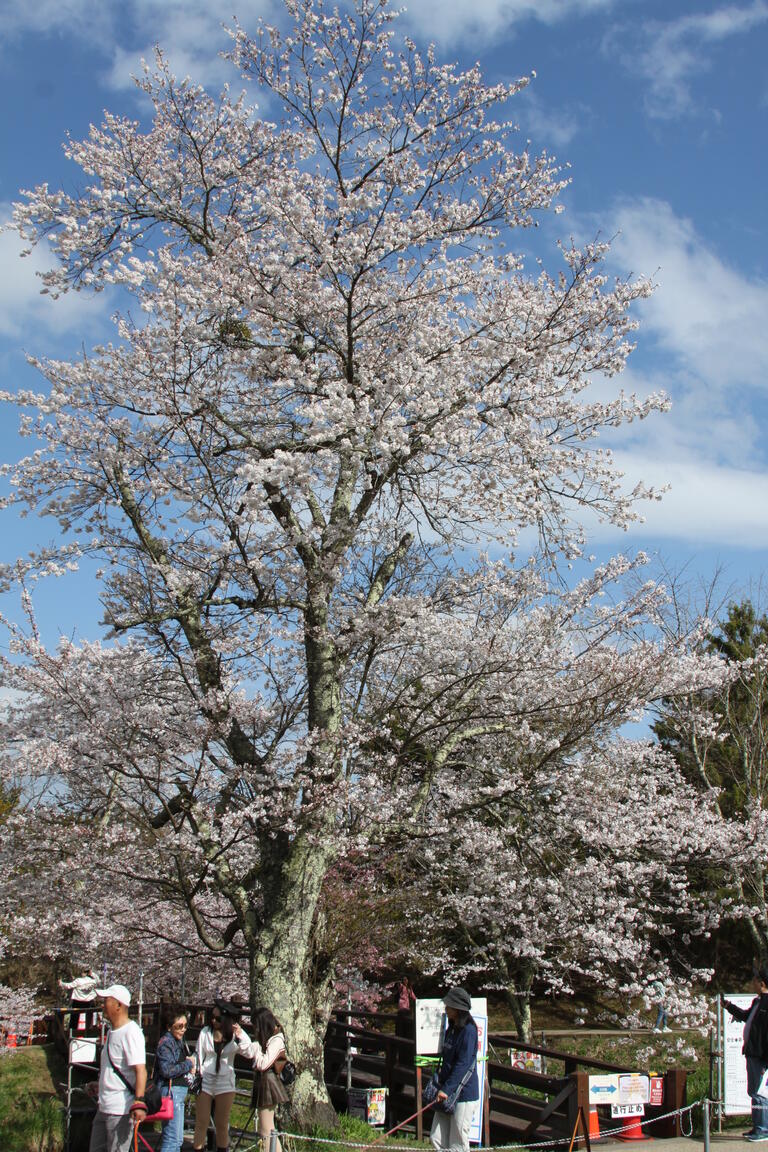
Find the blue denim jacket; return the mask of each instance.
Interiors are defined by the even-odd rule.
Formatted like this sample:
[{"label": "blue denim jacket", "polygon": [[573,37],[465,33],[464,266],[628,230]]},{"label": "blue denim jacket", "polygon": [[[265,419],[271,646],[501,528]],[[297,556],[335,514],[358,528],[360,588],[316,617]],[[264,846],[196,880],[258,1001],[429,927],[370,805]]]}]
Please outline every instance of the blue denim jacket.
[{"label": "blue denim jacket", "polygon": [[165,1088],[169,1079],[184,1076],[191,1071],[192,1063],[190,1059],[186,1058],[183,1041],[177,1039],[169,1030],[161,1037],[157,1047],[153,1072],[153,1079]]},{"label": "blue denim jacket", "polygon": [[438,1082],[441,1090],[449,1096],[456,1090],[465,1074],[471,1070],[471,1075],[458,1096],[457,1102],[472,1101],[479,1099],[479,1080],[477,1070],[478,1034],[477,1024],[470,1018],[461,1030],[449,1025],[444,1038],[441,1063],[438,1075]]}]

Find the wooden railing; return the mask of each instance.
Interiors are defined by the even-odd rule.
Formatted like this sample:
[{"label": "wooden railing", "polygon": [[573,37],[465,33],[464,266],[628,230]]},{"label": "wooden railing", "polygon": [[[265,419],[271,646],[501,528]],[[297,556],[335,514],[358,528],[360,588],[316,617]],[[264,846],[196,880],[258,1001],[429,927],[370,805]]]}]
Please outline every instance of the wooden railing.
[{"label": "wooden railing", "polygon": [[[578,1116],[587,1117],[589,1112],[589,1072],[625,1073],[633,1069],[535,1044],[525,1044],[508,1033],[490,1033],[487,1071],[488,1097],[485,1109],[484,1136],[491,1144],[515,1141],[542,1142],[572,1136]],[[415,1066],[415,1040],[393,1033],[396,1017],[393,1013],[353,1012],[349,1018],[342,1008],[334,1013],[327,1027],[324,1049],[324,1074],[330,1097],[337,1111],[347,1111],[347,1088],[387,1087],[386,1126],[390,1129],[413,1115],[420,1105],[421,1069]],[[678,1068],[666,1072],[662,1107],[646,1107],[643,1128],[647,1134],[662,1137],[681,1136],[679,1115],[660,1120],[654,1118],[685,1105],[686,1072]],[[563,1070],[538,1072],[514,1067],[496,1056],[520,1048],[541,1056],[544,1067],[557,1063]],[[160,1003],[142,1006],[142,1023],[149,1053],[153,1052],[162,1030]],[[49,1038],[66,1052],[69,1010],[59,1010],[49,1017]],[[188,1004],[190,1045],[194,1044],[204,1021],[206,1005]],[[87,1009],[86,1030],[90,1036],[98,1033],[99,1010]],[[249,1061],[237,1060],[238,1078],[248,1080],[253,1076]],[[423,1134],[420,1116],[407,1126],[420,1138]],[[243,1023],[247,1031],[251,1013],[244,1008]],[[604,1126],[608,1115],[604,1112],[600,1122]]]}]

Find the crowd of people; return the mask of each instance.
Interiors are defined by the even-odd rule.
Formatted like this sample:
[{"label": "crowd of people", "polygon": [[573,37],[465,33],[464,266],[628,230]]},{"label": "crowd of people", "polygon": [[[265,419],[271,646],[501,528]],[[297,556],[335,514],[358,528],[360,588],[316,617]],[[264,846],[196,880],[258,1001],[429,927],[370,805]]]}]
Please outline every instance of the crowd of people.
[{"label": "crowd of people", "polygon": [[[184,1008],[167,1009],[166,1028],[157,1045],[152,1076],[148,1083],[144,1035],[139,1025],[129,1017],[131,994],[123,984],[88,991],[103,999],[103,1014],[110,1026],[102,1048],[99,1080],[87,1086],[99,1102],[92,1128],[90,1152],[130,1152],[135,1126],[147,1117],[151,1084],[172,1102],[172,1114],[164,1119],[160,1152],[180,1152],[184,1136],[185,1105],[189,1091],[196,1091],[194,1150],[202,1152],[213,1115],[217,1152],[228,1152],[230,1115],[236,1092],[235,1058],[238,1054],[252,1061],[254,1071],[253,1106],[258,1115],[257,1128],[264,1149],[268,1148],[277,1106],[289,1099],[281,1074],[288,1061],[284,1029],[271,1010],[262,1007],[252,1015],[253,1040],[240,1025],[242,1005],[217,998],[208,1013],[193,1053],[184,1042],[189,1019]],[[478,1055],[478,1028],[471,1015],[471,995],[461,987],[452,987],[443,998],[446,1021],[438,1070],[433,1078],[429,1107],[434,1107],[430,1138],[436,1152],[468,1152],[472,1114],[479,1098]],[[752,1101],[752,1128],[744,1135],[751,1141],[768,1141],[768,967],[755,967],[753,984],[755,996],[749,1008],[742,1008],[725,999],[724,1006],[734,1018],[744,1022],[743,1050],[746,1060],[748,1093]],[[398,1034],[411,1030],[415,994],[406,978],[395,986],[398,999]],[[664,985],[658,980],[652,986],[658,1011],[654,1031],[668,1030]],[[72,981],[66,985],[79,999],[82,989]]]},{"label": "crowd of people", "polygon": [[[236,1092],[235,1058],[238,1054],[252,1061],[254,1071],[253,1104],[257,1114],[257,1131],[266,1150],[274,1125],[275,1108],[289,1098],[280,1074],[288,1060],[283,1026],[266,1006],[252,1014],[253,1040],[240,1025],[241,1005],[218,998],[209,1010],[193,1053],[184,1040],[190,1020],[184,1008],[171,1006],[166,1009],[165,1029],[157,1044],[152,1075],[148,1081],[144,1032],[130,1016],[131,992],[121,983],[93,990],[103,1000],[103,1014],[109,1026],[102,1049],[99,1078],[86,1088],[99,1101],[92,1128],[89,1152],[129,1152],[134,1142],[134,1127],[147,1118],[152,1085],[173,1103],[163,1121],[160,1152],[180,1152],[183,1143],[186,1101],[190,1090],[196,1093],[194,1149],[199,1152],[205,1147],[208,1129],[213,1115],[217,1152],[228,1152],[230,1115]],[[436,1152],[468,1152],[472,1111],[480,1093],[477,1069],[478,1031],[470,1013],[471,997],[463,988],[454,987],[444,997],[447,1024],[436,1082],[431,1140]],[[399,988],[402,1013],[412,1012],[414,994],[407,982]],[[283,1152],[278,1140],[275,1152]]]},{"label": "crowd of people", "polygon": [[134,1142],[134,1128],[149,1115],[150,1085],[155,1085],[160,1097],[171,1097],[173,1113],[163,1120],[160,1152],[180,1152],[184,1137],[185,1107],[189,1091],[196,1091],[194,1150],[204,1150],[212,1114],[215,1129],[217,1152],[226,1152],[229,1145],[229,1122],[236,1089],[235,1058],[238,1053],[254,1063],[253,1103],[258,1115],[258,1131],[266,1148],[274,1123],[275,1106],[289,1098],[279,1074],[287,1062],[286,1043],[282,1026],[270,1010],[262,1008],[253,1015],[253,1040],[240,1025],[241,1005],[217,998],[208,1013],[193,1053],[184,1041],[189,1021],[186,1010],[172,1006],[166,1009],[165,1029],[157,1045],[151,1080],[147,1075],[145,1039],[141,1028],[129,1015],[132,994],[125,985],[114,984],[95,992],[103,1001],[103,1014],[109,1025],[102,1049],[99,1079],[86,1086],[88,1093],[99,1101],[92,1127],[89,1152],[129,1152]]}]

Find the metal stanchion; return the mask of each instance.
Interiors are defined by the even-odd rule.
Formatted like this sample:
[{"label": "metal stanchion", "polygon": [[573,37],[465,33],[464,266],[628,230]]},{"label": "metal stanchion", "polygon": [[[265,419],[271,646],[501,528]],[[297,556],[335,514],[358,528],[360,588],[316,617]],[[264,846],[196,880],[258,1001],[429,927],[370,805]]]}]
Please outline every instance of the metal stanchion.
[{"label": "metal stanchion", "polygon": [[708,1098],[703,1099],[703,1142],[704,1152],[710,1152],[710,1102]]},{"label": "metal stanchion", "polygon": [[273,1128],[270,1133],[269,1144],[269,1152],[277,1152],[278,1138],[277,1131]]}]

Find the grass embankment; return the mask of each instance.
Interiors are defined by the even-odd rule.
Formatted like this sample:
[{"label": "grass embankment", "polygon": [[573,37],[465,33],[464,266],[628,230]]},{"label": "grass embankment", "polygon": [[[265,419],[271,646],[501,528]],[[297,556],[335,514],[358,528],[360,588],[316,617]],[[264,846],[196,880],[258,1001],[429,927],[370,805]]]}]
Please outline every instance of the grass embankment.
[{"label": "grass embankment", "polygon": [[66,1065],[50,1046],[36,1046],[12,1051],[0,1057],[0,1132],[2,1136],[2,1152],[60,1152],[64,1143],[64,1110],[57,1091],[57,1084],[66,1078]]}]

